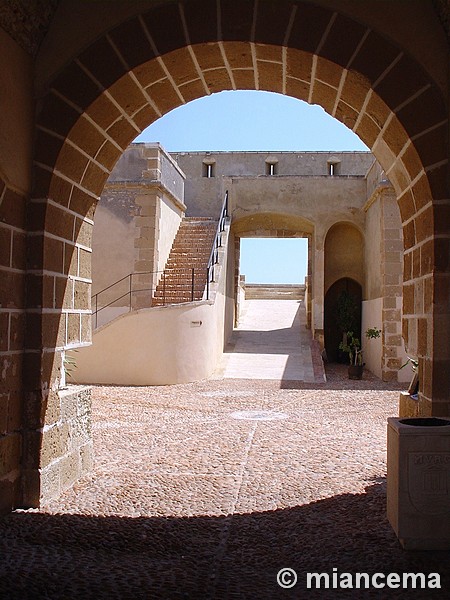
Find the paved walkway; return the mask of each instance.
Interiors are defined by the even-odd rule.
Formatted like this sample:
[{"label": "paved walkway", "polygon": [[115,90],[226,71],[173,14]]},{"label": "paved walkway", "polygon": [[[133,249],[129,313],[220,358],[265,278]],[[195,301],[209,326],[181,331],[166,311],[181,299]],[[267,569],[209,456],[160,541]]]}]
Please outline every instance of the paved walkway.
[{"label": "paved walkway", "polygon": [[306,315],[304,302],[296,300],[246,300],[238,328],[234,331],[229,345],[226,350],[218,376],[228,379],[268,379],[284,381],[302,381],[312,383],[324,382],[323,371],[315,375],[311,352],[311,333],[306,327]]},{"label": "paved walkway", "polygon": [[[367,374],[361,382],[350,382],[345,375],[346,368],[327,366],[327,383],[317,384],[271,380],[212,380],[183,385],[139,388],[101,387],[93,389],[93,433],[96,460],[94,471],[57,499],[36,510],[18,511],[0,520],[0,600],[279,600],[305,598],[316,600],[413,598],[423,600],[447,598],[450,587],[450,553],[408,553],[403,551],[385,517],[386,417],[396,414],[399,391]],[[440,572],[443,580],[441,590],[413,589],[306,589],[306,573],[323,571],[332,577],[334,567],[338,573]],[[286,566],[296,570],[299,580],[292,590],[283,589],[276,584],[277,573]]]}]

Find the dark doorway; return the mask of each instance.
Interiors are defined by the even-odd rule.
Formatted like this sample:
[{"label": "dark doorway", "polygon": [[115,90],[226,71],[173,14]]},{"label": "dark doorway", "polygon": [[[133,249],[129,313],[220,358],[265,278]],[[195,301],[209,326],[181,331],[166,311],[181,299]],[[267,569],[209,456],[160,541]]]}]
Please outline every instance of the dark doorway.
[{"label": "dark doorway", "polygon": [[361,315],[362,289],[361,285],[352,279],[348,278],[342,278],[335,282],[329,289],[326,294],[324,304],[324,326],[325,346],[327,357],[330,362],[338,362],[340,359],[339,344],[342,340],[342,332],[338,324],[338,317],[337,312],[338,300],[343,292],[347,292],[354,300],[357,307],[354,332],[359,339],[361,335]]}]

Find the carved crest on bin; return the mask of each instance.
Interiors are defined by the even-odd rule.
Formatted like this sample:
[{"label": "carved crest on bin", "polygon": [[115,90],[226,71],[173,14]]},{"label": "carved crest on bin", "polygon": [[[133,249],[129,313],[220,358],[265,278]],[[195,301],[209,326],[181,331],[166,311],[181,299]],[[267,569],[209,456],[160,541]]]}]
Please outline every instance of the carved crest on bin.
[{"label": "carved crest on bin", "polygon": [[424,514],[435,515],[450,513],[450,452],[423,453],[417,452],[410,452],[408,455],[408,491],[411,504],[420,512]]}]

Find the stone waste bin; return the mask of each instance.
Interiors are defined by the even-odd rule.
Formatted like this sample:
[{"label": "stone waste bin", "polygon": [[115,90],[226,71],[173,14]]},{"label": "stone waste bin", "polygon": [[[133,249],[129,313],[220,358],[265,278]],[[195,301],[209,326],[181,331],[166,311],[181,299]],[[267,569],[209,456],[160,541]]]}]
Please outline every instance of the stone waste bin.
[{"label": "stone waste bin", "polygon": [[428,418],[389,418],[387,437],[387,516],[396,534],[404,548],[413,550],[450,549],[450,419],[430,417]]}]

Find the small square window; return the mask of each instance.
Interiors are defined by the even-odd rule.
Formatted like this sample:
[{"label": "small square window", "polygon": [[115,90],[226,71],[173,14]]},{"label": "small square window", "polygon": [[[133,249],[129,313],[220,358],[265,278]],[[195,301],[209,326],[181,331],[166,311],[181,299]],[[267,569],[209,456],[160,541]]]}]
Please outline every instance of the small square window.
[{"label": "small square window", "polygon": [[266,160],[266,170],[265,174],[269,176],[277,175],[278,171],[278,161],[274,160]]},{"label": "small square window", "polygon": [[203,177],[210,178],[216,177],[215,176],[215,163],[213,162],[204,162],[203,165]]},{"label": "small square window", "polygon": [[329,176],[335,176],[340,174],[340,161],[332,160],[328,160],[327,163],[327,172]]}]

